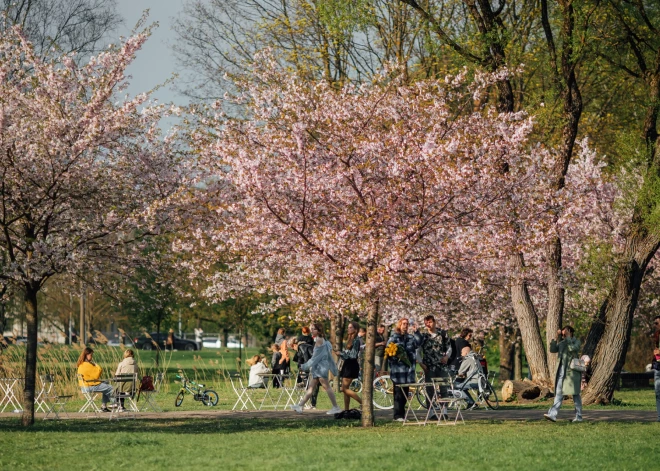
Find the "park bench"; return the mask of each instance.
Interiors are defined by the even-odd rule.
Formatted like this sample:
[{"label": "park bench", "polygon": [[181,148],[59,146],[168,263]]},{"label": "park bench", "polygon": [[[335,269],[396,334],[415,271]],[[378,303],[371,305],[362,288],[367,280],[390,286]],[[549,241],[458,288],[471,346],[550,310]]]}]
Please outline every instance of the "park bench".
[{"label": "park bench", "polygon": [[619,388],[641,388],[654,387],[650,382],[654,377],[653,371],[649,372],[638,373],[624,372],[620,373],[620,383]]}]

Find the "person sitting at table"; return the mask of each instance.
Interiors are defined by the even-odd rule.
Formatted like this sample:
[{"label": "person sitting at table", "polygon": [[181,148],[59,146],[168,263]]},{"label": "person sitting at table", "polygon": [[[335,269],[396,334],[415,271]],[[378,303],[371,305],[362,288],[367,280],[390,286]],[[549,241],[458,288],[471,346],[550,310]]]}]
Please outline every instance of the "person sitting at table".
[{"label": "person sitting at table", "polygon": [[[281,357],[279,365],[279,370],[282,375],[288,375],[290,372],[290,365],[291,361],[289,353],[290,340],[286,339],[280,345],[280,353]],[[280,378],[280,384],[282,379]]]},{"label": "person sitting at table", "polygon": [[108,404],[112,402],[113,387],[106,383],[100,381],[102,368],[94,363],[93,358],[94,351],[90,348],[86,346],[81,353],[77,361],[77,372],[83,378],[78,382],[84,392],[97,392],[102,394],[102,412],[110,412]]},{"label": "person sitting at table", "polygon": [[261,375],[270,373],[270,369],[265,365],[264,360],[266,360],[257,354],[250,358],[245,362],[250,366],[248,386],[250,388],[265,388],[266,386],[264,381],[264,377]]},{"label": "person sitting at table", "polygon": [[337,404],[335,395],[329,383],[328,378],[330,371],[334,376],[338,375],[337,367],[332,355],[332,346],[325,338],[322,324],[317,323],[312,325],[311,332],[315,339],[315,343],[312,358],[301,366],[302,371],[310,371],[312,379],[304,396],[298,404],[294,404],[289,407],[298,413],[302,413],[306,403],[312,396],[314,392],[314,388],[320,383],[326,391],[333,406],[326,414],[333,415],[343,411]]},{"label": "person sitting at table", "polygon": [[[123,360],[119,363],[114,376],[123,375],[132,375],[138,373],[138,367],[134,357],[134,352],[130,349],[126,349],[123,355]],[[132,388],[137,386],[130,382],[122,382],[116,387],[123,393],[130,393]],[[119,410],[121,413],[124,409],[124,397],[119,397]]]},{"label": "person sitting at table", "polygon": [[464,346],[461,352],[462,360],[461,365],[456,378],[455,388],[464,392],[466,397],[468,410],[471,410],[477,407],[470,393],[470,389],[478,390],[478,379],[481,368],[479,360],[474,352],[473,353],[470,346]]},{"label": "person sitting at table", "polygon": [[[280,352],[280,345],[275,343],[271,346],[272,356],[271,360],[272,368],[272,374],[277,375],[281,373],[280,368],[280,362],[282,358],[282,354]],[[280,388],[280,382],[277,376],[273,376],[273,388]]]}]

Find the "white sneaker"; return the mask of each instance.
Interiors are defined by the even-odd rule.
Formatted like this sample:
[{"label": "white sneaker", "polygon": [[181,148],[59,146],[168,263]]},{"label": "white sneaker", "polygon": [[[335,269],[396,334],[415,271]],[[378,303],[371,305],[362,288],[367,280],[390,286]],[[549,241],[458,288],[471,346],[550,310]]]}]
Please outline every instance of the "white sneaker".
[{"label": "white sneaker", "polygon": [[304,411],[303,410],[301,406],[295,404],[290,406],[292,410],[300,414]]},{"label": "white sneaker", "polygon": [[327,412],[325,413],[328,415],[333,415],[342,411],[342,409],[341,408],[337,406],[338,407],[334,407]]},{"label": "white sneaker", "polygon": [[304,409],[307,410],[309,410],[313,408],[311,405],[312,404],[307,403],[304,405]]},{"label": "white sneaker", "polygon": [[576,423],[582,422],[584,420],[581,418],[577,418],[576,416],[576,418],[571,421],[571,422]]},{"label": "white sneaker", "polygon": [[404,422],[405,420],[405,419],[400,417],[393,420],[399,422]]},{"label": "white sneaker", "polygon": [[547,414],[544,414],[545,419],[550,420],[548,421],[556,422],[556,418],[551,416],[552,415]]}]

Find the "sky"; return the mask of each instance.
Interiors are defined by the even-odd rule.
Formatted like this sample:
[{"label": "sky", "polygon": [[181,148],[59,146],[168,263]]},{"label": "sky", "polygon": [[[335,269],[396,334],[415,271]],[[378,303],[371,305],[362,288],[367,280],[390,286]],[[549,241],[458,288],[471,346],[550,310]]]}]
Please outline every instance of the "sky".
[{"label": "sky", "polygon": [[[172,20],[182,13],[184,0],[117,0],[118,13],[124,18],[124,25],[115,35],[128,36],[140,18],[144,10],[149,9],[148,23],[158,22],[159,26],[153,33],[128,69],[128,73],[132,76],[128,90],[129,95],[134,95],[150,90],[156,86],[162,84],[171,77],[178,69],[175,58],[169,46],[175,39],[175,34],[172,28]],[[174,89],[173,85],[169,84],[155,92],[153,96],[163,103],[173,102],[179,105],[187,104],[188,100]]]}]

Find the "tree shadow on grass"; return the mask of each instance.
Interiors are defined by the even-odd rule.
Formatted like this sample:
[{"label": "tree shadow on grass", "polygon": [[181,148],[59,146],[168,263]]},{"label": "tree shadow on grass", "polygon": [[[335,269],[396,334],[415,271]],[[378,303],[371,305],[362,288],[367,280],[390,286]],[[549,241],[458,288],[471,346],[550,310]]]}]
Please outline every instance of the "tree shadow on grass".
[{"label": "tree shadow on grass", "polygon": [[[20,420],[14,419],[0,419],[0,429],[7,433],[18,432],[29,433],[59,432],[77,433],[99,432],[112,433],[159,433],[182,434],[229,434],[246,432],[273,431],[289,430],[302,432],[316,430],[336,430],[350,428],[361,428],[361,423],[357,420],[343,420],[323,419],[315,420],[247,418],[225,418],[193,419],[189,418],[154,420],[126,420],[110,422],[106,419],[78,419],[55,421],[36,421],[33,426],[26,428],[21,425]],[[377,421],[377,425],[383,425],[386,421]]]}]

